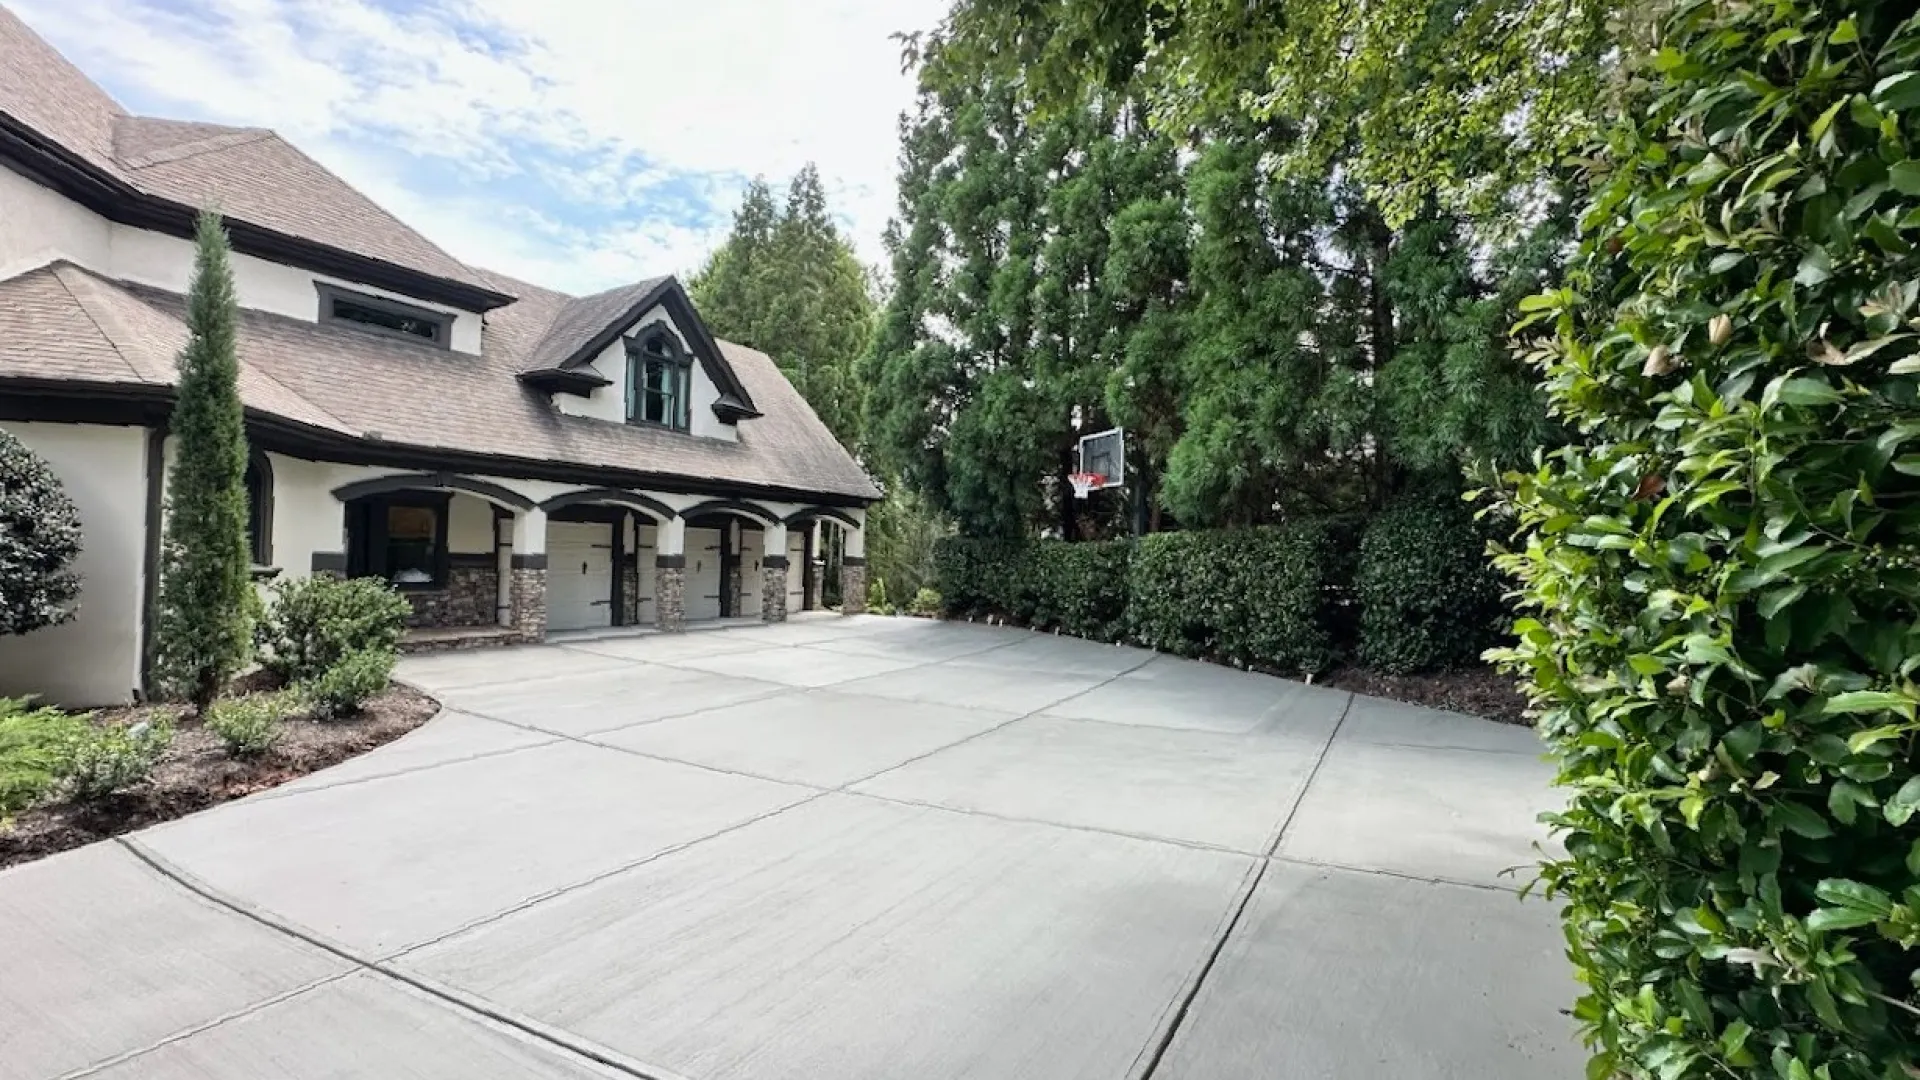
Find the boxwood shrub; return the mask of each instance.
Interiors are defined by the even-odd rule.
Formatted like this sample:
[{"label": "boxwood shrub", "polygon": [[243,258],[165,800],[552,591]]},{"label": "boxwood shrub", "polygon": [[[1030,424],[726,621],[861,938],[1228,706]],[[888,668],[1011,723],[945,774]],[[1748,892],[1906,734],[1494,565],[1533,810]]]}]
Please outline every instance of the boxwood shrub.
[{"label": "boxwood shrub", "polygon": [[1408,500],[1383,510],[1367,524],[1360,546],[1353,593],[1359,612],[1357,658],[1365,667],[1392,675],[1457,667],[1475,662],[1485,650],[1502,641],[1510,616],[1502,601],[1503,583],[1486,556],[1488,533],[1458,499],[1424,497]]}]

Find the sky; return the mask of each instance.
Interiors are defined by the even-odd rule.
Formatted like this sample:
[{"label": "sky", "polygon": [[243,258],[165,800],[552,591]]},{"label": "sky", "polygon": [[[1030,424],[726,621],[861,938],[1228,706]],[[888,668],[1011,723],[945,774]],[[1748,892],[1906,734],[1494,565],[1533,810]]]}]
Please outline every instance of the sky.
[{"label": "sky", "polygon": [[913,100],[912,76],[902,72],[896,32],[930,29],[945,12],[943,0],[203,0],[2,0],[134,113],[274,129],[460,259],[554,288],[584,293],[663,273],[689,274],[723,240],[745,184],[759,174],[780,187],[808,160],[818,164],[833,210],[864,261],[883,263],[879,237],[894,206],[898,116]]}]

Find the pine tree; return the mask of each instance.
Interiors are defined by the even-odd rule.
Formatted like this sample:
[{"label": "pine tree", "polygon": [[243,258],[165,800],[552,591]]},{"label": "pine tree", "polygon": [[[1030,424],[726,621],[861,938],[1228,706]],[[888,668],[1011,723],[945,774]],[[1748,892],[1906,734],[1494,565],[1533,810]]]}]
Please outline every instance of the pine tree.
[{"label": "pine tree", "polygon": [[792,180],[784,208],[776,206],[771,187],[757,179],[749,187],[727,240],[688,287],[706,323],[721,337],[768,352],[828,427],[846,444],[859,441],[859,395],[850,370],[866,346],[872,330],[874,305],[863,266],[834,222],[817,169],[809,163]]},{"label": "pine tree", "polygon": [[235,340],[237,314],[227,237],[218,214],[206,210],[197,221],[195,271],[188,295],[188,343],[180,356],[177,398],[170,425],[176,451],[169,473],[155,640],[155,674],[163,690],[187,698],[203,711],[248,658],[251,638],[249,556],[246,534],[248,507],[244,478],[248,452],[238,387],[239,368]]}]

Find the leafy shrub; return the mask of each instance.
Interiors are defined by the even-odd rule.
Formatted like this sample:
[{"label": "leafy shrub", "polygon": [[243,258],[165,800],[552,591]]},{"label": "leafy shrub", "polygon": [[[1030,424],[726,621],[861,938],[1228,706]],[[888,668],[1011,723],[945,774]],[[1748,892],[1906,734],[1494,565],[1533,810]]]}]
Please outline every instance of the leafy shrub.
[{"label": "leafy shrub", "polygon": [[1399,674],[1460,666],[1476,661],[1485,650],[1499,643],[1508,616],[1502,601],[1502,584],[1485,557],[1488,536],[1458,500],[1421,499],[1386,508],[1368,523],[1361,542],[1354,591],[1360,614],[1357,654],[1360,663],[1376,671]]},{"label": "leafy shrub", "polygon": [[76,802],[93,802],[120,793],[148,779],[171,744],[174,732],[172,717],[163,714],[131,724],[83,725],[75,731],[67,746],[63,780],[66,794]]},{"label": "leafy shrub", "polygon": [[284,721],[298,710],[299,702],[297,696],[287,693],[256,693],[241,697],[216,700],[203,719],[203,725],[220,739],[230,757],[257,756],[272,748],[282,735]]},{"label": "leafy shrub", "polygon": [[322,718],[337,718],[358,712],[365,702],[386,689],[397,658],[394,652],[368,649],[348,653],[318,677],[297,685],[297,690]]},{"label": "leafy shrub", "polygon": [[25,633],[71,619],[81,583],[70,567],[81,550],[81,527],[76,510],[54,470],[10,433],[0,429],[0,636]]},{"label": "leafy shrub", "polygon": [[273,588],[274,598],[259,629],[262,665],[293,684],[311,681],[334,669],[349,654],[362,651],[391,654],[396,652],[410,608],[405,599],[387,583],[373,578],[342,579],[318,575],[281,584]]},{"label": "leafy shrub", "polygon": [[938,589],[943,597],[946,612],[955,615],[996,614],[1023,622],[1031,617],[1036,607],[1031,578],[1027,572],[1028,544],[1011,541],[948,537],[935,546]]},{"label": "leafy shrub", "polygon": [[26,698],[0,698],[0,826],[37,802],[55,787],[66,771],[73,742],[87,730],[86,721],[53,708],[32,708]]},{"label": "leafy shrub", "polygon": [[1125,634],[1128,597],[1128,565],[1132,546],[1125,540],[1071,543],[1046,540],[1027,549],[1025,565],[1033,595],[1033,623],[1093,640],[1116,641]]},{"label": "leafy shrub", "polygon": [[939,615],[943,602],[940,594],[932,588],[920,588],[908,606],[908,611],[914,615],[927,617]]},{"label": "leafy shrub", "polygon": [[1523,534],[1501,565],[1522,579],[1527,610],[1506,661],[1526,677],[1570,804],[1552,819],[1568,851],[1541,872],[1547,892],[1563,900],[1568,944],[1585,992],[1574,1011],[1595,1054],[1587,1076],[1793,1080],[1889,1080],[1920,1075],[1916,974],[1920,930],[1920,774],[1915,767],[1920,649],[1920,353],[1916,353],[1920,204],[1920,25],[1910,4],[1718,4],[1687,0],[1663,17],[1645,107],[1622,114],[1599,155],[1580,255],[1568,286],[1523,305],[1556,331],[1541,353],[1552,405],[1584,438],[1512,481]]},{"label": "leafy shrub", "polygon": [[899,481],[885,483],[886,498],[868,508],[865,520],[865,551],[870,577],[887,581],[894,595],[905,598],[916,596],[921,589],[936,586],[938,573],[934,554],[938,541],[952,533],[951,523],[927,504],[926,499]]},{"label": "leafy shrub", "polygon": [[1133,637],[1147,647],[1179,655],[1213,657],[1236,664],[1284,671],[1319,672],[1330,666],[1340,655],[1344,582],[1350,563],[1350,532],[1341,522],[1305,521],[1287,525],[1252,529],[1156,534],[1140,539],[1128,572],[1128,617]]},{"label": "leafy shrub", "polygon": [[879,614],[890,614],[890,608],[885,579],[876,577],[869,584],[867,588],[867,611]]}]

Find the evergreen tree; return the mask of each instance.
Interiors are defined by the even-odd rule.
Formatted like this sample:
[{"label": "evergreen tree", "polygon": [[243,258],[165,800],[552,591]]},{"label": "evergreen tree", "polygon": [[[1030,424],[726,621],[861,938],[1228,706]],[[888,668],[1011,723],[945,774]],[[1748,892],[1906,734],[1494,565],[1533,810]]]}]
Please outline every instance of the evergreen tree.
[{"label": "evergreen tree", "polygon": [[238,387],[239,368],[235,338],[237,314],[227,237],[218,214],[206,210],[197,221],[195,270],[189,293],[188,342],[179,359],[177,397],[170,425],[176,451],[168,477],[165,529],[155,634],[155,675],[164,690],[184,696],[203,711],[248,658],[251,639],[249,553],[246,538],[248,507],[244,478],[248,452]]},{"label": "evergreen tree", "polygon": [[77,511],[55,471],[9,432],[0,429],[0,635],[22,634],[70,620],[82,586],[71,566],[81,551],[82,533]]},{"label": "evergreen tree", "polygon": [[850,370],[866,346],[872,329],[874,305],[863,267],[833,221],[817,170],[809,164],[792,179],[785,208],[776,207],[770,187],[761,179],[750,184],[727,241],[688,285],[703,318],[718,336],[768,352],[826,424],[845,444],[858,442],[859,398]]}]

